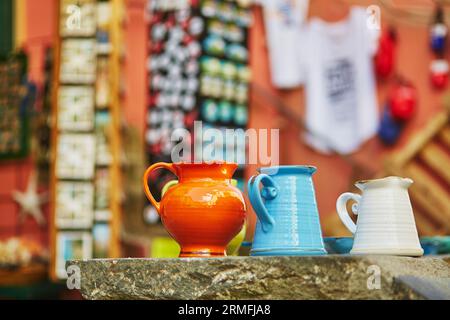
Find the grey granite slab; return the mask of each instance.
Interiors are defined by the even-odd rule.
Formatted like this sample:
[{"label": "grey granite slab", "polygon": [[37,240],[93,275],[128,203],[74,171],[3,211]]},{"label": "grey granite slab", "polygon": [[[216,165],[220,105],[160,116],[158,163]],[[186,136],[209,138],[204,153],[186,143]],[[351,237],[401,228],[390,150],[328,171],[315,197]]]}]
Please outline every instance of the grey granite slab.
[{"label": "grey granite slab", "polygon": [[81,293],[85,299],[430,299],[445,298],[449,296],[448,282],[450,278],[450,265],[440,258],[417,258],[386,256],[368,256],[329,255],[325,256],[291,257],[237,257],[198,259],[189,258],[183,259],[108,259],[77,261],[68,261],[66,266],[77,265],[81,273]]}]

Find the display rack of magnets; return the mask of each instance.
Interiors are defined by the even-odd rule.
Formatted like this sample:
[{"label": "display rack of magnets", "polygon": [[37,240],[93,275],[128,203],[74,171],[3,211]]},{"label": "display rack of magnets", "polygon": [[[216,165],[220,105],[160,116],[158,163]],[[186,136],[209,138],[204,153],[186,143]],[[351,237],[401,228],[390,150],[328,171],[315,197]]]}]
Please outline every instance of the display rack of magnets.
[{"label": "display rack of magnets", "polygon": [[[252,20],[250,8],[244,7],[236,1],[215,0],[193,1],[178,1],[170,2],[154,0],[147,3],[150,19],[149,25],[148,85],[148,112],[146,122],[147,126],[145,138],[149,163],[173,160],[171,154],[176,144],[182,139],[187,139],[184,135],[189,135],[191,146],[189,155],[183,155],[183,159],[193,160],[193,156],[208,148],[215,142],[209,140],[203,135],[198,136],[196,121],[202,121],[203,132],[210,127],[222,131],[228,128],[243,129],[247,128],[250,73],[248,47],[248,29]],[[170,173],[162,171],[156,173],[151,186],[152,192],[157,195],[165,184],[175,177]],[[210,155],[202,152],[204,161],[229,159],[230,146],[216,146]],[[246,146],[237,144],[233,151],[235,161],[245,158]],[[240,166],[235,175],[239,186],[243,188],[244,167]]]},{"label": "display rack of magnets", "polygon": [[53,77],[56,84],[53,91],[52,114],[57,123],[52,129],[51,136],[54,156],[51,166],[52,209],[51,220],[51,253],[50,274],[53,280],[57,281],[67,277],[64,261],[73,259],[120,257],[119,234],[121,180],[120,175],[120,127],[119,110],[120,106],[119,75],[121,60],[121,29],[123,18],[123,0],[60,0],[57,20],[59,33],[55,41],[55,68]]}]

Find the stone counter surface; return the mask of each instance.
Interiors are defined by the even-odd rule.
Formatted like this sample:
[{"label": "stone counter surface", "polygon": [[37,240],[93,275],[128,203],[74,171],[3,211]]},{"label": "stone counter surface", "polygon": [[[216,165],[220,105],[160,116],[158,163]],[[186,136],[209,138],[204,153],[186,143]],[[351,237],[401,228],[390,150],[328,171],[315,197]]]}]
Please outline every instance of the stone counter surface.
[{"label": "stone counter surface", "polygon": [[78,265],[81,273],[81,293],[85,299],[450,299],[450,265],[442,259],[434,258],[416,258],[385,256],[369,256],[330,255],[309,257],[236,257],[201,259],[110,259],[75,261],[68,261],[66,265]]}]

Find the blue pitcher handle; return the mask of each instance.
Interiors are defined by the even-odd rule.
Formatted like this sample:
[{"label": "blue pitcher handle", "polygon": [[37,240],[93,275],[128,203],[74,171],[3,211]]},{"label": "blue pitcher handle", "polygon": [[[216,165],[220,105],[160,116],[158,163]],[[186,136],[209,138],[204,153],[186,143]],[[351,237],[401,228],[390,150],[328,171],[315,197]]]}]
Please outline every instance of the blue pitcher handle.
[{"label": "blue pitcher handle", "polygon": [[[262,229],[264,232],[268,232],[274,227],[275,221],[266,208],[262,199],[271,200],[275,198],[278,194],[279,187],[271,177],[265,174],[259,174],[259,175],[251,177],[248,183],[249,199],[258,217],[261,222]],[[260,192],[259,185],[261,182],[264,187]]]}]

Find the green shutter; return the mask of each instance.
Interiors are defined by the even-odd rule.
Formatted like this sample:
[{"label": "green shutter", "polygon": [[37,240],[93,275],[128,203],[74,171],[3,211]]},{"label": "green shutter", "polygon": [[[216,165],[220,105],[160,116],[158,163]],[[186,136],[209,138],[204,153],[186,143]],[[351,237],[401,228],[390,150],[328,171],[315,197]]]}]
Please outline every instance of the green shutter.
[{"label": "green shutter", "polygon": [[13,0],[0,0],[0,56],[6,56],[12,52],[13,48],[13,17],[14,13],[13,4]]}]

